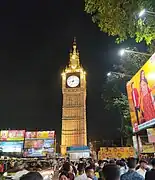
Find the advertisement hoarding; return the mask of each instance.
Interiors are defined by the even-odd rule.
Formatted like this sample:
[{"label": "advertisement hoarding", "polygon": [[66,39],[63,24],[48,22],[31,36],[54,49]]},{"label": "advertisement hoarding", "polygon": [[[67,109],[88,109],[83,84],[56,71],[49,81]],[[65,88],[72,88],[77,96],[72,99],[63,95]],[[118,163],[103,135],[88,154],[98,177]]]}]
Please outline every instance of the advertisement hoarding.
[{"label": "advertisement hoarding", "polygon": [[23,146],[23,141],[20,141],[16,142],[0,142],[0,150],[3,152],[10,152],[8,153],[13,152],[22,152]]},{"label": "advertisement hoarding", "polygon": [[148,130],[147,128],[148,139],[149,143],[155,143],[155,128],[149,128]]},{"label": "advertisement hoarding", "polygon": [[127,89],[129,105],[131,118],[132,128],[133,126],[133,132],[135,132],[145,129],[154,125],[155,123],[155,53],[144,65],[136,74],[127,84]]},{"label": "advertisement hoarding", "polygon": [[0,132],[0,140],[3,141],[23,141],[25,136],[25,130],[3,130],[1,131]]},{"label": "advertisement hoarding", "polygon": [[143,153],[154,153],[155,151],[155,149],[154,144],[146,144],[148,145],[143,145],[142,149],[143,147],[142,152]]},{"label": "advertisement hoarding", "polygon": [[36,140],[32,139],[34,140],[25,140],[24,148],[28,148],[26,149],[32,148],[36,149],[43,148],[54,148],[54,140],[50,139],[52,140]]},{"label": "advertisement hoarding", "polygon": [[49,154],[55,153],[54,152],[54,148],[44,149],[37,149],[32,148],[28,149],[25,149],[24,151],[24,155],[23,153],[24,157],[44,157],[48,155]]},{"label": "advertisement hoarding", "polygon": [[48,154],[54,153],[55,151],[55,139],[38,139],[33,138],[31,139],[25,139],[24,148],[24,157],[39,157],[46,156]]},{"label": "advertisement hoarding", "polygon": [[135,153],[134,148],[130,147],[115,147],[117,148],[112,147],[106,148],[108,147],[101,147],[99,152],[98,155],[98,159],[101,160],[109,158],[115,159],[116,158],[120,158],[118,159],[122,158],[126,158],[133,157],[135,156]]},{"label": "advertisement hoarding", "polygon": [[25,137],[25,139],[54,139],[55,137],[55,131],[28,131],[30,132],[26,132]]}]

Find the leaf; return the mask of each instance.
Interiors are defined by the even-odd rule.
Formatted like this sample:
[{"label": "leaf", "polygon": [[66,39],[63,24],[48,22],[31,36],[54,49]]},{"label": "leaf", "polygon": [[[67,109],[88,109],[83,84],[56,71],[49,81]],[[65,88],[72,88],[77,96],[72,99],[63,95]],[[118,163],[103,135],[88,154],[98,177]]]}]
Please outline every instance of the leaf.
[{"label": "leaf", "polygon": [[[150,11],[153,11],[153,7],[155,10],[155,5],[154,0],[85,0],[85,11],[89,14],[91,14],[93,22],[96,23],[101,30],[102,31],[106,33],[110,36],[115,36],[116,38],[116,42],[117,44],[129,38],[135,38],[136,42],[140,42],[144,40],[145,41],[147,45],[151,44],[154,39],[155,41],[155,23],[154,18],[153,16],[149,16],[139,19],[137,14],[141,11],[140,10],[145,8]],[[145,36],[147,33],[147,37]]]}]

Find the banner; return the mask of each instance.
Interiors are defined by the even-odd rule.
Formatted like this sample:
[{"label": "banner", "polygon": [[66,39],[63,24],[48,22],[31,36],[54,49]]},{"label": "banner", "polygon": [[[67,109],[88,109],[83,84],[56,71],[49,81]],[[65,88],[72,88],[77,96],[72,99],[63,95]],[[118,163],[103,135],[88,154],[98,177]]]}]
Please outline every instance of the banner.
[{"label": "banner", "polygon": [[2,130],[0,133],[0,140],[3,141],[23,141],[24,139],[25,134],[25,130]]},{"label": "banner", "polygon": [[143,146],[142,149],[143,147],[142,153],[154,153],[155,152],[155,148],[153,144],[146,144],[148,145],[143,145]]},{"label": "banner", "polygon": [[26,132],[25,139],[54,139],[55,137],[55,131],[33,131],[35,132],[31,131],[33,132]]},{"label": "banner", "polygon": [[11,153],[16,152],[22,152],[23,146],[23,141],[9,142],[8,140],[7,142],[5,141],[1,142],[0,143],[0,150],[3,152],[13,152]]},{"label": "banner", "polygon": [[119,158],[117,159],[123,158],[134,157],[135,155],[134,148],[132,147],[115,147],[117,148],[112,147],[106,148],[107,147],[102,147],[102,149],[101,147],[98,155],[98,159],[101,160],[109,158],[110,160],[110,158],[112,159]]},{"label": "banner", "polygon": [[132,128],[133,126],[133,132],[135,132],[145,129],[154,125],[155,123],[155,53],[144,65],[136,74],[127,84],[127,89],[129,105],[131,118]]},{"label": "banner", "polygon": [[151,129],[147,129],[148,139],[149,143],[155,143],[155,128],[149,128]]}]

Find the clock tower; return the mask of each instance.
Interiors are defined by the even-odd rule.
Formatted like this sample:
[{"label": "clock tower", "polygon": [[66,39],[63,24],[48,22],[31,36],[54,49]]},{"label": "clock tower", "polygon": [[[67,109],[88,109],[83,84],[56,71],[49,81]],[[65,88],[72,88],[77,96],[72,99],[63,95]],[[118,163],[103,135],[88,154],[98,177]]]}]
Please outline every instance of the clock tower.
[{"label": "clock tower", "polygon": [[87,146],[87,139],[86,118],[86,73],[80,63],[78,50],[77,49],[76,42],[74,39],[72,52],[70,54],[70,59],[69,64],[63,72],[62,75],[62,92],[63,96],[62,115],[62,123],[61,144],[61,154],[64,155],[66,154],[67,147],[76,146]]}]

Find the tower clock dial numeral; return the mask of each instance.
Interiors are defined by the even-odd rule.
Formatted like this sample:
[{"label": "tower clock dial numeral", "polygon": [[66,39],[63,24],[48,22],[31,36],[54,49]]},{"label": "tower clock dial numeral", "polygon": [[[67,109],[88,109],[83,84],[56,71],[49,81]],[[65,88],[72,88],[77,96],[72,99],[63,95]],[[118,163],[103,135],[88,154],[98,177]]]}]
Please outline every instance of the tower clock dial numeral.
[{"label": "tower clock dial numeral", "polygon": [[73,76],[69,76],[67,79],[67,84],[68,86],[73,88],[78,86],[80,82],[80,80],[78,76],[72,75]]}]

